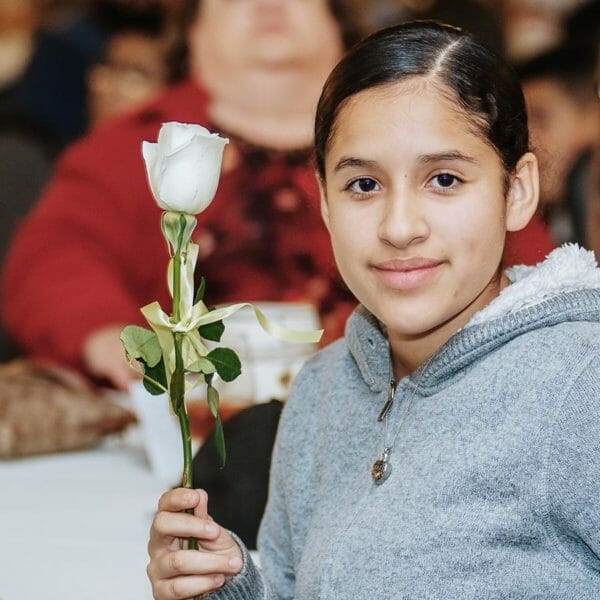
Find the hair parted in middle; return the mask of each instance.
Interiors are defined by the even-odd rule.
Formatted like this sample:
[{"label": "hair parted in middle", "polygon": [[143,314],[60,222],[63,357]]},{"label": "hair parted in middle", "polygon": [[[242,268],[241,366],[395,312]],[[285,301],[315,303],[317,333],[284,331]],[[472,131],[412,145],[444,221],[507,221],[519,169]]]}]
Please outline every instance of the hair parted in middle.
[{"label": "hair parted in middle", "polygon": [[455,27],[431,21],[415,21],[384,29],[375,33],[352,48],[335,68],[326,82],[318,105],[315,123],[315,137],[317,170],[321,179],[325,180],[325,159],[328,147],[335,133],[335,123],[340,111],[348,99],[362,91],[400,82],[409,78],[424,77],[439,85],[440,91],[455,101],[471,120],[476,130],[498,153],[507,174],[512,172],[520,159],[529,149],[527,118],[524,97],[515,72],[501,57],[484,46],[471,35]]}]

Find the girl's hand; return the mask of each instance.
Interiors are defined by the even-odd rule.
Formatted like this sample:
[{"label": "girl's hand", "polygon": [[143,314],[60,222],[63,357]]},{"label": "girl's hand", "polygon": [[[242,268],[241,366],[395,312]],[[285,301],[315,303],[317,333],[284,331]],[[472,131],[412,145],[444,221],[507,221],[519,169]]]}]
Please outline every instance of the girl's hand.
[{"label": "girl's hand", "polygon": [[[151,528],[148,549],[150,560],[147,571],[153,590],[154,600],[186,599],[214,591],[221,587],[227,579],[240,572],[243,564],[241,550],[230,534],[211,519],[207,513],[208,495],[202,490],[178,488],[169,491],[161,496],[157,513]],[[198,539],[198,550],[186,550],[186,540],[190,536]],[[194,509],[194,515],[181,512],[187,509]]]}]

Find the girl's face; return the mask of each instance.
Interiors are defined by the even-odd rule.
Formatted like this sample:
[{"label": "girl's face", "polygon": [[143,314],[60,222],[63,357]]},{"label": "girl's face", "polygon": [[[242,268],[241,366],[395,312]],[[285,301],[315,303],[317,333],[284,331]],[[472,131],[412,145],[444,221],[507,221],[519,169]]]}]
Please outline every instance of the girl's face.
[{"label": "girl's face", "polygon": [[[536,207],[525,207],[523,182],[518,181],[506,198],[504,191],[504,171],[497,152],[475,131],[473,124],[454,102],[450,91],[440,92],[440,86],[421,77],[363,91],[350,98],[338,114],[326,158],[322,208],[340,272],[352,292],[387,328],[391,341],[415,339],[444,328],[449,332],[446,338],[466,323],[473,314],[499,293],[501,285],[499,271],[507,229],[519,229],[525,226]],[[525,170],[531,175],[535,166],[528,165]]]}]

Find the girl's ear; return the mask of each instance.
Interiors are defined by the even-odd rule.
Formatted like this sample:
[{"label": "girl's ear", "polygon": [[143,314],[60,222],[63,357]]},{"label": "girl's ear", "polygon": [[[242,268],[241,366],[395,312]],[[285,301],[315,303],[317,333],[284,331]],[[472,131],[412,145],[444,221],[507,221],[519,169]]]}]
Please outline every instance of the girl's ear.
[{"label": "girl's ear", "polygon": [[506,217],[506,227],[507,231],[517,231],[522,229],[527,225],[537,209],[539,197],[539,179],[538,164],[536,156],[532,152],[527,152],[521,157],[511,178],[511,183],[507,198]]},{"label": "girl's ear", "polygon": [[319,175],[317,175],[317,179],[319,187],[320,197],[320,202],[321,214],[326,227],[329,231],[329,208],[326,194],[325,183]]}]

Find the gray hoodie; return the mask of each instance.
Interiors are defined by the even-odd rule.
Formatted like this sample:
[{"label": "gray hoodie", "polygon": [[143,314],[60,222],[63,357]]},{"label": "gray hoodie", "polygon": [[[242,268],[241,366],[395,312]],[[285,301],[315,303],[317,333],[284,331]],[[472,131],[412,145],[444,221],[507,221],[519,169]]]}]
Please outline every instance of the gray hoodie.
[{"label": "gray hoodie", "polygon": [[600,599],[600,274],[592,254],[570,245],[554,251],[545,262],[533,268],[519,267],[508,272],[513,283],[444,345],[427,365],[399,383],[389,415],[388,441],[398,432],[391,458],[392,474],[382,485],[375,485],[369,471],[383,449],[384,426],[376,420],[387,398],[391,376],[387,341],[374,317],[360,307],[349,320],[345,338],[322,351],[299,374],[281,420],[272,467],[269,500],[259,536],[262,573],[246,553],[243,571],[211,597],[232,599],[361,600],[406,599]]}]

